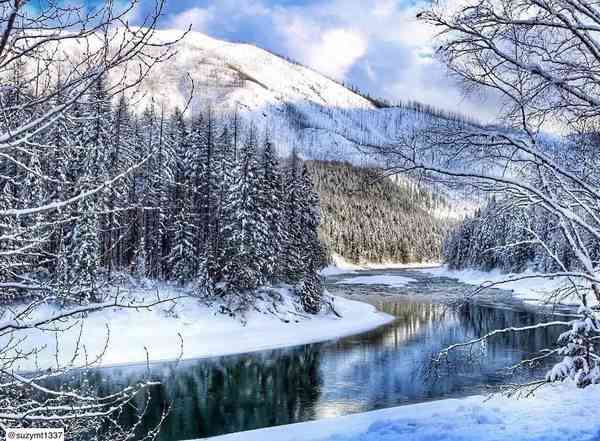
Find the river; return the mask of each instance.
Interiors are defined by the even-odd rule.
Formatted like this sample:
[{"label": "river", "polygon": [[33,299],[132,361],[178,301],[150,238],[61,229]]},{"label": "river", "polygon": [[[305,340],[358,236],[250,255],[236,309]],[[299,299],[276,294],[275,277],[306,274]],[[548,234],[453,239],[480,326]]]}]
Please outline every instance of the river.
[{"label": "river", "polygon": [[[162,384],[151,389],[148,410],[140,429],[144,430],[156,424],[168,403],[171,407],[159,437],[160,441],[177,441],[338,416],[413,403],[492,392],[502,385],[542,376],[545,367],[528,368],[512,375],[505,368],[544,348],[553,346],[561,329],[540,329],[529,332],[497,336],[467,352],[460,351],[441,363],[433,363],[434,355],[444,347],[476,337],[496,328],[528,325],[553,319],[549,312],[542,313],[516,301],[506,291],[494,290],[460,305],[453,301],[474,291],[472,287],[447,278],[433,278],[422,272],[407,270],[363,271],[360,275],[401,275],[415,280],[407,286],[396,288],[377,285],[346,285],[338,283],[351,275],[340,275],[326,279],[329,292],[353,299],[371,302],[380,309],[396,317],[394,322],[370,332],[334,341],[240,355],[172,363],[143,366],[109,368],[73,373],[68,381],[78,384],[83,381],[103,394],[117,390],[148,375]],[[134,422],[136,409],[129,409],[121,418],[127,423]],[[142,396],[137,404],[141,407],[149,402]]]}]

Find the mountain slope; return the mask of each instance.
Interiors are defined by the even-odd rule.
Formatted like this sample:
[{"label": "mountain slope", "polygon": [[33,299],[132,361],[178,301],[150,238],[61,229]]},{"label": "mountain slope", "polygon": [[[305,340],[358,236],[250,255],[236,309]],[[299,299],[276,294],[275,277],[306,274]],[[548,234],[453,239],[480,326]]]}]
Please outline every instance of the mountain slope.
[{"label": "mountain slope", "polygon": [[[177,52],[170,61],[157,66],[142,84],[145,95],[141,102],[149,103],[151,98],[171,108],[184,106],[191,91],[191,79],[194,85],[194,98],[191,105],[191,112],[199,111],[210,106],[217,111],[228,113],[237,112],[243,121],[254,124],[261,130],[268,130],[279,149],[285,154],[296,148],[305,158],[323,160],[348,160],[356,164],[372,163],[357,149],[354,141],[383,142],[394,139],[408,128],[423,124],[440,116],[425,108],[417,106],[399,107],[385,107],[384,103],[366,98],[336,82],[308,68],[251,45],[220,41],[192,31],[178,44]],[[155,38],[158,42],[174,40],[181,33],[176,31],[158,31]]]},{"label": "mountain slope", "polygon": [[355,263],[381,263],[392,262],[407,263],[440,261],[442,253],[442,238],[453,224],[452,220],[436,215],[449,207],[445,200],[409,182],[395,182],[388,178],[383,178],[377,169],[356,167],[346,162],[334,162],[312,161],[309,163],[315,187],[320,196],[321,216],[320,237],[327,246],[329,254],[338,254]]}]

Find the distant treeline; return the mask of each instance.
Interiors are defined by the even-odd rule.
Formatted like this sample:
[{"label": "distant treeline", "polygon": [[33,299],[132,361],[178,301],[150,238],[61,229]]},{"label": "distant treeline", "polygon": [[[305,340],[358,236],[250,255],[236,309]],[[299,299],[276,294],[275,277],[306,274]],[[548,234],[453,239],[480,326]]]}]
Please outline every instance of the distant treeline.
[{"label": "distant treeline", "polygon": [[[444,256],[447,263],[454,269],[474,268],[487,271],[497,269],[507,272],[521,272],[528,269],[546,273],[577,269],[578,260],[561,229],[559,220],[543,210],[532,208],[527,210],[519,208],[508,200],[499,201],[492,197],[485,207],[479,210],[471,217],[466,218],[448,237],[444,245]],[[590,259],[594,262],[600,262],[600,243],[591,237],[580,237],[588,244],[591,251]]]}]

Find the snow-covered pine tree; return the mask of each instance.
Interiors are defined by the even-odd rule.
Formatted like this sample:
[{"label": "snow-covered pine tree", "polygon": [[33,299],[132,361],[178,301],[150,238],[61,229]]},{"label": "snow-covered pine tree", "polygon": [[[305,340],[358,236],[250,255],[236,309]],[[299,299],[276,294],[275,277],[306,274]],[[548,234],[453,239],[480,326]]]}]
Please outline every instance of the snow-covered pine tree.
[{"label": "snow-covered pine tree", "polygon": [[[185,212],[184,204],[190,203],[190,189],[188,183],[189,172],[188,157],[188,146],[189,136],[186,122],[184,116],[179,108],[176,108],[170,119],[165,141],[172,153],[172,161],[171,180],[167,182],[163,183],[163,193],[169,201],[165,201],[166,213],[166,227],[163,233],[163,244],[169,251],[169,258],[175,242],[177,218],[180,213]],[[172,267],[168,263],[169,259],[166,259],[164,267],[164,278],[173,279],[176,277]]]},{"label": "snow-covered pine tree", "polygon": [[71,302],[86,303],[99,301],[98,280],[101,261],[100,256],[99,221],[95,208],[98,203],[96,198],[89,197],[81,200],[77,206],[77,220],[74,226],[65,238],[64,252],[59,263],[60,291],[63,295],[64,302]]},{"label": "snow-covered pine tree", "polygon": [[[77,154],[73,139],[74,123],[70,120],[74,110],[70,108],[59,115],[56,120],[40,137],[39,142],[48,146],[48,153],[45,157],[45,175],[52,178],[46,182],[47,190],[51,200],[63,200],[73,196],[73,192],[68,183],[77,182],[75,158]],[[46,247],[46,251],[49,256],[55,256],[60,259],[64,250],[64,237],[69,228],[69,224],[65,222],[63,213],[58,212],[47,213],[47,218],[52,226],[49,240]],[[56,86],[56,92],[53,98],[49,103],[49,107],[65,105],[65,98],[61,92],[62,87],[59,81]],[[48,261],[48,269],[52,275],[51,279],[56,279],[57,271],[57,261],[51,257]]]},{"label": "snow-covered pine tree", "polygon": [[260,247],[261,259],[264,263],[263,270],[267,279],[273,281],[280,272],[280,267],[283,260],[283,246],[286,239],[284,228],[284,206],[283,179],[278,160],[273,145],[267,135],[262,155],[262,165],[258,183],[258,204],[262,219],[266,222],[267,229]]},{"label": "snow-covered pine tree", "polygon": [[[99,215],[105,211],[106,192],[81,199],[77,204],[73,215],[75,219],[64,239],[64,244],[61,248],[62,254],[60,264],[66,266],[60,275],[59,286],[66,296],[65,301],[89,302],[98,300],[98,279],[102,261],[101,256],[102,248],[100,235],[105,231]],[[77,183],[77,191],[80,192],[93,189],[108,178],[108,162],[111,139],[109,128],[112,123],[112,113],[111,104],[102,81],[98,81],[84,100],[73,112],[73,141],[79,148],[73,159],[77,165],[72,168],[71,172]]]},{"label": "snow-covered pine tree", "polygon": [[224,207],[223,237],[226,260],[224,261],[223,272],[226,288],[237,294],[239,303],[235,309],[245,309],[250,301],[247,297],[249,290],[253,290],[264,283],[265,277],[263,270],[266,265],[258,247],[264,242],[268,227],[258,204],[258,194],[260,167],[257,156],[257,142],[255,129],[251,129],[240,151],[240,160],[237,167],[237,178],[233,183]]},{"label": "snow-covered pine tree", "polygon": [[[195,140],[188,131],[184,116],[177,108],[171,119],[168,138],[173,154],[173,161],[172,180],[163,183],[169,191],[171,202],[173,224],[169,229],[170,254],[166,260],[170,278],[177,281],[181,286],[194,281],[198,275],[201,258],[197,253],[196,244],[198,230],[195,220],[193,204],[195,190],[193,186],[194,180],[195,167],[197,160],[197,145],[192,144]],[[199,136],[200,132],[196,131],[193,136]]]},{"label": "snow-covered pine tree", "polygon": [[594,311],[585,305],[580,308],[581,317],[573,321],[570,329],[559,336],[557,343],[561,346],[557,349],[557,355],[562,356],[562,360],[554,366],[546,375],[547,381],[552,382],[563,381],[569,377],[578,388],[584,388],[593,384],[600,384],[600,362],[597,355],[594,342],[600,331],[600,322],[595,316]]},{"label": "snow-covered pine tree", "polygon": [[150,188],[154,210],[155,223],[157,228],[156,235],[157,272],[159,277],[164,278],[170,270],[168,263],[169,249],[171,245],[169,241],[169,235],[170,221],[174,220],[173,210],[172,212],[173,204],[169,197],[170,189],[175,178],[175,147],[171,136],[168,136],[168,132],[167,122],[165,118],[164,106],[161,110],[160,119],[158,123],[159,128],[156,151],[153,155],[152,160],[156,167],[151,176],[151,181]]},{"label": "snow-covered pine tree", "polygon": [[300,187],[299,172],[301,160],[294,149],[284,172],[284,187],[283,222],[286,238],[283,250],[280,279],[290,283],[296,283],[300,281],[305,271],[302,261],[303,250],[301,220],[301,206],[302,191]]},{"label": "snow-covered pine tree", "polygon": [[301,240],[304,245],[301,252],[302,260],[306,266],[312,269],[319,269],[323,266],[325,258],[323,248],[318,235],[320,220],[319,198],[317,193],[314,190],[311,175],[307,165],[303,163],[301,172],[298,178],[299,197],[299,213]]},{"label": "snow-covered pine tree", "polygon": [[206,162],[207,155],[206,151],[208,147],[205,118],[205,116],[202,112],[198,112],[192,119],[189,132],[188,149],[186,153],[186,159],[190,172],[190,179],[188,183],[190,189],[191,205],[193,220],[196,231],[193,240],[195,251],[198,255],[205,253],[204,242],[207,233],[207,211],[205,205],[205,195],[208,194],[207,185],[207,169],[208,165]]},{"label": "snow-covered pine tree", "polygon": [[220,186],[220,177],[222,170],[221,157],[222,153],[217,142],[218,122],[210,105],[197,124],[201,134],[197,136],[198,158],[199,162],[202,166],[196,188],[197,199],[198,232],[196,240],[197,253],[203,255],[206,262],[206,266],[209,273],[213,272],[216,264],[217,256],[217,220]]},{"label": "snow-covered pine tree", "polygon": [[[91,189],[111,178],[113,172],[110,168],[110,161],[111,153],[114,149],[113,123],[114,119],[111,98],[107,92],[104,79],[100,78],[86,96],[83,104],[84,108],[83,135],[86,158],[86,166],[84,182],[85,187]],[[98,195],[94,197],[95,201],[90,201],[89,205],[79,204],[80,217],[82,209],[88,209],[95,210],[95,215],[83,215],[84,222],[89,223],[80,229],[81,234],[92,234],[92,224],[96,222],[98,229],[95,233],[100,241],[100,248],[95,246],[86,248],[90,251],[95,250],[99,255],[88,258],[95,261],[99,258],[102,266],[110,266],[107,260],[108,254],[101,254],[102,250],[108,249],[108,240],[111,234],[107,220],[106,212],[109,211],[111,190],[107,188]]]},{"label": "snow-covered pine tree", "polygon": [[175,216],[173,228],[174,232],[173,243],[167,262],[175,280],[182,286],[196,280],[199,273],[200,259],[196,252],[195,239],[197,234],[196,229],[192,222],[191,203],[190,199],[183,199],[178,207],[178,210]]},{"label": "snow-covered pine tree", "polygon": [[[106,216],[107,232],[104,253],[109,277],[113,268],[119,269],[127,266],[128,262],[126,254],[129,226],[134,219],[128,194],[133,184],[133,176],[127,176],[116,183],[107,190],[106,205],[107,212]],[[113,134],[109,156],[109,176],[114,177],[133,166],[136,156],[131,112],[126,99],[122,94],[114,111]]]},{"label": "snow-covered pine tree", "polygon": [[301,281],[296,288],[296,292],[298,293],[304,311],[310,314],[318,314],[321,310],[323,302],[323,294],[324,290],[322,280],[317,270],[311,269],[303,277]]},{"label": "snow-covered pine tree", "polygon": [[138,135],[138,147],[141,153],[141,159],[150,156],[136,178],[136,189],[140,196],[137,200],[137,205],[142,207],[138,210],[140,217],[140,230],[142,237],[140,242],[144,242],[144,249],[137,252],[138,260],[143,254],[145,259],[144,265],[146,272],[146,276],[159,279],[162,261],[160,242],[160,230],[159,215],[154,208],[160,205],[160,188],[157,176],[159,136],[160,132],[158,116],[156,112],[156,107],[153,102],[152,105],[144,111],[141,117]]},{"label": "snow-covered pine tree", "polygon": [[230,132],[229,127],[225,125],[216,140],[215,150],[216,154],[216,171],[217,193],[214,218],[215,219],[214,258],[208,263],[207,270],[208,277],[213,281],[221,280],[222,274],[223,263],[227,254],[224,248],[223,233],[223,227],[226,222],[226,216],[228,213],[226,209],[226,204],[235,180],[235,174],[237,170],[233,142]]},{"label": "snow-covered pine tree", "polygon": [[299,264],[304,266],[301,283],[298,290],[305,311],[312,314],[318,313],[321,307],[323,292],[323,288],[319,272],[326,260],[324,248],[321,243],[318,235],[320,220],[320,212],[318,195],[314,191],[311,177],[307,165],[303,163],[301,173],[298,178],[299,202],[298,206],[300,239],[303,246],[300,250],[301,260]]},{"label": "snow-covered pine tree", "polygon": [[[146,223],[144,207],[148,206],[146,193],[148,169],[146,163],[133,172],[129,181],[128,198],[128,229],[125,247],[124,256],[126,264],[132,275],[140,279],[145,277],[149,274],[146,266],[147,260],[146,233]],[[132,115],[131,123],[132,125],[132,142],[137,148],[132,151],[135,163],[139,163],[146,157],[147,151],[142,118]]]}]

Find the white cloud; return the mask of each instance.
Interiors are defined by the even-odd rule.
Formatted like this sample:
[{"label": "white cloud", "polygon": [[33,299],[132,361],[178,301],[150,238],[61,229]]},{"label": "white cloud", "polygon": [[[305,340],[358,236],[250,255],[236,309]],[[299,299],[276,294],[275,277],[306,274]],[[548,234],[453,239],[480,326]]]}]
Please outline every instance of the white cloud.
[{"label": "white cloud", "polygon": [[382,0],[376,2],[372,10],[373,15],[383,18],[392,15],[396,9],[398,1],[394,0]]},{"label": "white cloud", "polygon": [[350,68],[367,52],[368,44],[367,40],[361,33],[351,30],[338,28],[330,30],[323,34],[318,44],[311,47],[308,62],[315,69],[337,78],[344,79]]},{"label": "white cloud", "polygon": [[209,22],[214,18],[213,12],[209,9],[194,7],[184,11],[170,18],[167,24],[168,27],[175,29],[184,30],[191,26],[194,31],[205,32],[207,31]]},{"label": "white cloud", "polygon": [[[308,65],[327,74],[342,78],[358,63],[369,62],[371,71],[365,70],[370,78],[381,77],[372,73],[377,63],[370,62],[370,58],[376,58],[379,45],[394,45],[398,47],[398,55],[404,57],[406,53],[423,54],[431,53],[432,29],[417,21],[416,16],[417,12],[426,5],[422,2],[406,7],[400,0],[372,0],[367,8],[363,0],[328,0],[312,6],[298,7],[279,7],[274,9],[275,30],[283,37],[285,48],[291,56]],[[426,58],[420,55],[411,56],[415,62],[422,63]]]},{"label": "white cloud", "polygon": [[191,25],[195,31],[210,33],[215,30],[224,29],[232,31],[246,20],[251,19],[257,19],[270,16],[271,10],[262,0],[217,0],[209,2],[209,6],[203,7],[194,6],[177,14],[171,15],[167,21],[166,26],[171,28],[184,29]]},{"label": "white cloud", "polygon": [[[463,96],[461,88],[447,75],[446,68],[434,59],[434,38],[436,29],[416,19],[417,13],[431,4],[426,0],[420,0],[410,3],[404,0],[372,0],[367,7],[364,0],[325,0],[312,7],[278,9],[277,30],[283,35],[287,50],[290,55],[318,70],[341,79],[349,79],[352,83],[357,80],[348,74],[362,73],[360,86],[370,93],[394,100],[415,100],[454,111],[467,111],[487,119],[494,114],[497,103],[486,103],[479,100],[474,101]],[[457,4],[468,0],[450,0]]]},{"label": "white cloud", "polygon": [[338,28],[322,31],[319,26],[296,19],[291,19],[280,25],[279,30],[285,37],[287,48],[291,56],[320,72],[338,79],[344,79],[348,72],[367,51],[368,45],[367,39],[360,33],[350,29]]}]

